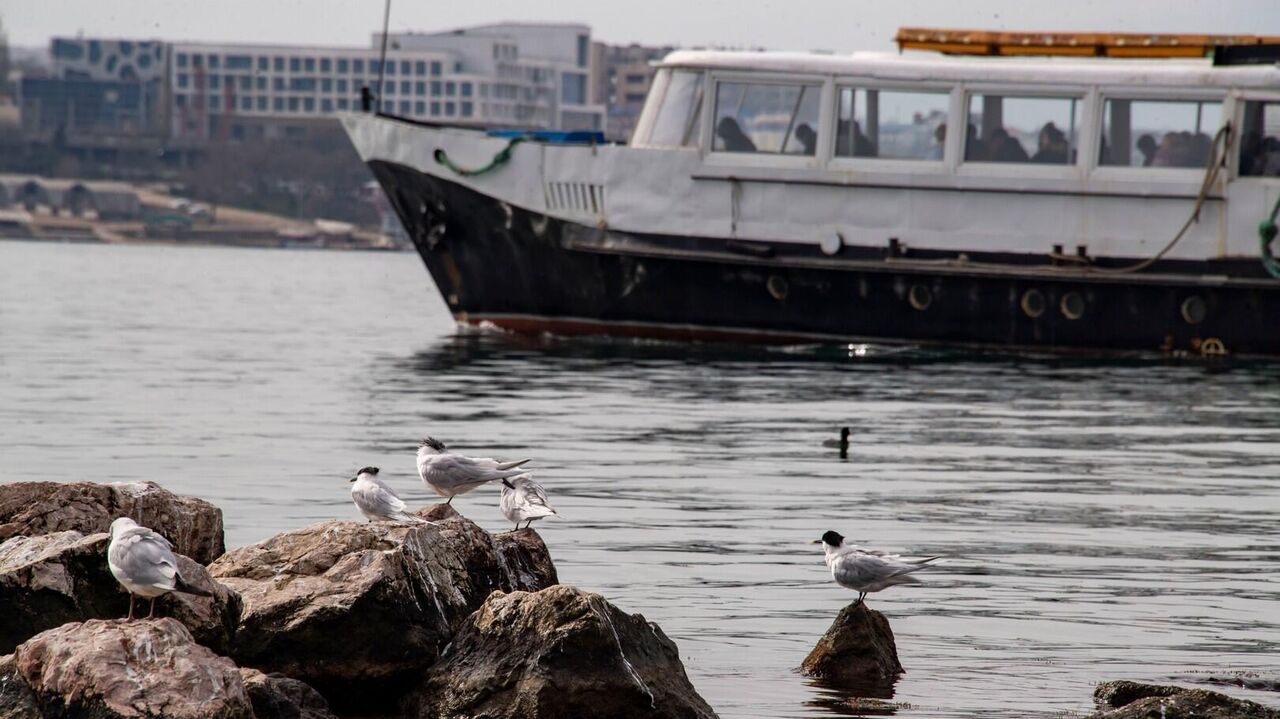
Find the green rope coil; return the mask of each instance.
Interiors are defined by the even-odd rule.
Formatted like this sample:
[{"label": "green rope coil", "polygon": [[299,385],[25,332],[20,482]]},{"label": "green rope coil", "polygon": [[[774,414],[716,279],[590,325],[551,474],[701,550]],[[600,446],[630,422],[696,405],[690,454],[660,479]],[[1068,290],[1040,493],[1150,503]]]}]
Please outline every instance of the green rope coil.
[{"label": "green rope coil", "polygon": [[518,136],[510,139],[506,147],[496,153],[489,163],[478,168],[469,169],[458,166],[449,158],[445,150],[439,148],[434,151],[434,159],[460,176],[468,177],[481,175],[499,168],[511,161],[511,154],[514,147],[528,138],[524,136]]},{"label": "green rope coil", "polygon": [[1260,222],[1258,229],[1262,264],[1273,278],[1280,279],[1280,262],[1272,255],[1271,244],[1280,230],[1277,226],[1276,220],[1278,212],[1280,212],[1280,198],[1278,198],[1267,218]]}]

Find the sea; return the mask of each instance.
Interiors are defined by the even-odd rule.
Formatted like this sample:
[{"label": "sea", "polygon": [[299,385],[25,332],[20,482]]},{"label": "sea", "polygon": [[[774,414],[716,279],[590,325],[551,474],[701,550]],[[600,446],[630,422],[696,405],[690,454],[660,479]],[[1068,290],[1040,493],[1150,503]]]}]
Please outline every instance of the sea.
[{"label": "sea", "polygon": [[[222,507],[232,548],[326,519],[357,519],[346,481],[359,466],[375,465],[412,506],[434,502],[415,474],[414,448],[428,434],[473,457],[526,458],[563,517],[538,524],[562,579],[657,623],[675,641],[692,683],[722,717],[1064,717],[1088,714],[1095,684],[1114,678],[1198,686],[1280,674],[1280,365],[1151,357],[1121,361],[949,352],[883,345],[760,347],[516,336],[455,326],[416,255],[408,254],[0,241],[0,481],[155,481],[175,492],[203,497]],[[834,584],[813,541],[827,531],[906,556],[947,556],[917,584],[870,595],[867,603],[890,619],[904,673],[893,686],[851,691],[809,681],[796,668],[854,594]],[[491,532],[506,530],[494,490],[460,496],[453,506]],[[1280,707],[1280,694],[1219,685],[1225,692]],[[852,432],[847,459],[827,445],[843,426]]]}]

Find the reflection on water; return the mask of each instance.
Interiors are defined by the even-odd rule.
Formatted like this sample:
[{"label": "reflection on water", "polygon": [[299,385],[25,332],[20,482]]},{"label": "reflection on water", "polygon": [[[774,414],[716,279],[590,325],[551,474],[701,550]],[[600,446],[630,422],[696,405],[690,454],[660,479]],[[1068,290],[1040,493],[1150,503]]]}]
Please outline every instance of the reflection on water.
[{"label": "reflection on water", "polygon": [[[529,457],[562,517],[540,524],[564,580],[603,594],[627,611],[644,613],[676,640],[692,681],[722,716],[1047,717],[1088,710],[1094,683],[1115,677],[1157,681],[1198,672],[1272,674],[1280,640],[1280,485],[1280,385],[1274,365],[1002,357],[871,346],[760,348],[512,337],[454,330],[413,256],[202,249],[71,247],[0,243],[0,451],[12,478],[115,481],[148,478],[221,505],[233,546],[331,517],[356,518],[344,481],[356,467],[375,464],[410,503],[434,502],[416,478],[412,452],[426,432],[467,453]],[[812,540],[829,528],[861,543],[914,555],[949,555],[919,586],[895,587],[868,598],[891,621],[905,673],[889,693],[835,691],[809,682],[794,670],[852,594],[833,583]],[[505,530],[495,493],[473,492],[453,504],[491,531]],[[853,429],[848,460],[821,444],[843,425]],[[1276,694],[1229,686],[1226,691],[1276,705]]]}]

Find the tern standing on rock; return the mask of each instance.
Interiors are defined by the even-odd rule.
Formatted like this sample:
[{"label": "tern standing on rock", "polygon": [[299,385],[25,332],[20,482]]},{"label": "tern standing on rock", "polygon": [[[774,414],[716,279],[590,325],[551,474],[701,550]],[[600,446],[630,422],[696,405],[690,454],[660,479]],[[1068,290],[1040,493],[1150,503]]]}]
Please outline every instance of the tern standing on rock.
[{"label": "tern standing on rock", "polygon": [[445,444],[428,436],[422,441],[417,454],[417,464],[420,476],[426,485],[437,494],[448,498],[446,504],[451,503],[453,497],[470,491],[486,483],[510,478],[523,473],[517,468],[531,460],[527,459],[509,462],[502,462],[487,458],[471,458],[449,452]]},{"label": "tern standing on rock", "polygon": [[377,476],[380,470],[376,467],[365,467],[360,469],[352,479],[351,496],[356,506],[365,517],[371,521],[387,521],[414,524],[431,524],[427,520],[407,512],[405,503],[394,491]]},{"label": "tern standing on rock", "polygon": [[120,584],[129,592],[130,600],[128,619],[133,619],[135,595],[151,599],[149,617],[154,617],[155,598],[172,591],[178,591],[199,596],[212,596],[211,593],[187,584],[179,572],[176,558],[169,541],[149,528],[143,527],[126,517],[115,519],[110,528],[111,538],[108,548],[108,563],[110,571]]},{"label": "tern standing on rock", "polygon": [[825,561],[831,570],[833,578],[839,585],[860,592],[855,605],[863,603],[867,593],[880,591],[891,586],[908,583],[919,583],[919,579],[911,575],[941,557],[933,557],[917,560],[902,560],[896,555],[845,544],[843,536],[833,531],[827,531],[816,543],[824,544]]},{"label": "tern standing on rock", "polygon": [[517,530],[521,521],[526,521],[526,529],[534,520],[558,514],[548,503],[544,486],[533,480],[531,474],[525,473],[509,479],[504,479],[500,502],[500,508],[504,516],[515,524]]}]

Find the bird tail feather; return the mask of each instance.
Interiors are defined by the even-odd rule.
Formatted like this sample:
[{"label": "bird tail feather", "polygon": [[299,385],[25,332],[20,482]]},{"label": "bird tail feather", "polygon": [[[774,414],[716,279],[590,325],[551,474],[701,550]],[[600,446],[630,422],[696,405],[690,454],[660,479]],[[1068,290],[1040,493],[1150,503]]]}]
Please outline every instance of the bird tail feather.
[{"label": "bird tail feather", "polygon": [[503,471],[519,467],[532,460],[530,457],[522,460],[499,463],[496,468],[497,469]]},{"label": "bird tail feather", "polygon": [[175,577],[175,590],[192,595],[206,597],[210,597],[214,596],[212,592],[206,590],[189,584],[179,573]]}]

